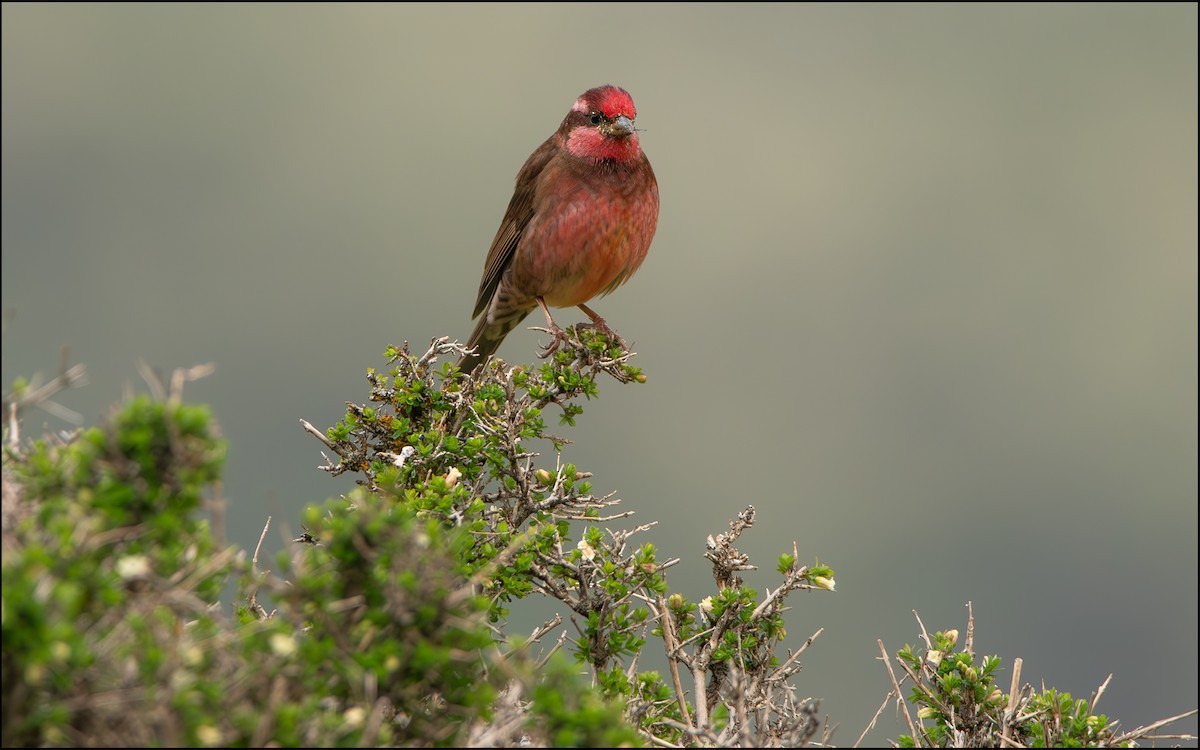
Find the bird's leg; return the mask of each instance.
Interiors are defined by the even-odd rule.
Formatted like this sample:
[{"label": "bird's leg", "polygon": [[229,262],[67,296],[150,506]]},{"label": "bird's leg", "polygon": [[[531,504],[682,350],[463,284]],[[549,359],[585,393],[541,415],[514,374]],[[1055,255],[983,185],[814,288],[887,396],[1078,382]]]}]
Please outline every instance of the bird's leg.
[{"label": "bird's leg", "polygon": [[535,299],[545,315],[547,322],[547,328],[552,338],[551,342],[544,348],[539,356],[544,359],[549,357],[554,354],[567,339],[567,335],[553,320],[547,306],[541,296]]},{"label": "bird's leg", "polygon": [[577,305],[593,322],[589,324],[581,324],[576,328],[585,327],[590,327],[603,334],[609,338],[613,343],[619,346],[623,349],[629,349],[623,338],[612,329],[608,325],[604,319],[584,304]]}]

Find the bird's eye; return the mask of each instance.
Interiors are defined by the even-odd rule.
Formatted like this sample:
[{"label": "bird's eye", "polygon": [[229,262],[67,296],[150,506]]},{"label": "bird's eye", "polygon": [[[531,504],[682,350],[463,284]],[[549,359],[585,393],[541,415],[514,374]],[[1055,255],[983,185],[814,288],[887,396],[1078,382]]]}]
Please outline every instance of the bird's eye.
[{"label": "bird's eye", "polygon": [[596,112],[592,112],[589,117],[589,120],[592,125],[599,125],[604,119],[601,114]]}]

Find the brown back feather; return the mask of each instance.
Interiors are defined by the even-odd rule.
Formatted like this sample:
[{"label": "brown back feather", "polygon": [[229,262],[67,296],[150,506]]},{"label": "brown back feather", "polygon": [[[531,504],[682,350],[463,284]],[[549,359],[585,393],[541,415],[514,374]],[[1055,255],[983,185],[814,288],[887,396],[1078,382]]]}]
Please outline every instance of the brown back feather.
[{"label": "brown back feather", "polygon": [[487,307],[504,272],[510,264],[523,233],[534,215],[533,201],[538,176],[557,151],[554,141],[558,134],[556,133],[531,154],[515,179],[516,186],[513,195],[486,257],[484,270],[472,318],[479,316]]}]

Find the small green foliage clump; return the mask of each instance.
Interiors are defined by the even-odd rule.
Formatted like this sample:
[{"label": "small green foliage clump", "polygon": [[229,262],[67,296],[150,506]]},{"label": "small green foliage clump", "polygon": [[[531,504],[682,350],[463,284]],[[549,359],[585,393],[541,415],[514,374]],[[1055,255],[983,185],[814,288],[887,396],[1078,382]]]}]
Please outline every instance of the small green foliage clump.
[{"label": "small green foliage clump", "polygon": [[[3,573],[3,745],[145,743],[165,740],[146,730],[147,723],[126,708],[104,708],[103,695],[120,696],[119,706],[160,699],[187,717],[222,687],[223,678],[214,679],[205,643],[218,627],[207,606],[217,598],[233,565],[233,553],[219,552],[206,522],[197,516],[206,488],[219,478],[226,450],[206,408],[136,397],[122,407],[107,426],[83,431],[70,441],[38,440],[23,455],[5,454],[5,502],[23,511],[21,520],[6,528]],[[178,725],[177,743],[200,743],[200,719]],[[177,689],[163,690],[172,679]]]},{"label": "small green foliage clump", "polygon": [[972,613],[965,648],[956,651],[960,635],[958,630],[940,631],[926,637],[928,647],[921,651],[908,644],[897,652],[896,661],[912,684],[907,698],[917,709],[914,723],[905,706],[905,716],[916,732],[899,736],[897,744],[902,747],[1134,747],[1134,741],[1150,734],[1151,727],[1120,733],[1116,722],[1093,710],[1105,686],[1101,687],[1089,702],[1052,689],[1037,692],[1029,685],[1020,686],[1021,659],[1015,660],[1011,688],[1006,692],[995,683],[1003,664],[998,656],[976,657],[973,644],[974,622]]},{"label": "small green foliage clump", "polygon": [[[485,623],[486,601],[474,594],[455,553],[463,548],[464,532],[420,516],[389,498],[358,491],[349,496],[354,509],[347,513],[344,501],[307,509],[304,523],[312,540],[295,555],[280,554],[279,575],[266,579],[271,599],[281,608],[258,626],[268,639],[284,637],[291,658],[279,664],[275,678],[296,689],[286,691],[301,716],[335,715],[357,717],[351,726],[341,724],[338,740],[347,744],[455,746],[471,721],[484,714],[496,696],[480,653],[492,646],[492,635]],[[302,732],[282,744],[310,744]],[[376,716],[374,727],[365,717]]]}]

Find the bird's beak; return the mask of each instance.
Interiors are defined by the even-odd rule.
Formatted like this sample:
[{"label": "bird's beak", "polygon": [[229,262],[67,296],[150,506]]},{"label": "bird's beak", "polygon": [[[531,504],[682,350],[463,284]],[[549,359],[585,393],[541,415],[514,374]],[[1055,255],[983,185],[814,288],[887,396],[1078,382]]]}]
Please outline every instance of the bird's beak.
[{"label": "bird's beak", "polygon": [[633,122],[628,116],[620,115],[607,125],[606,134],[611,137],[622,138],[632,135],[635,131]]}]

